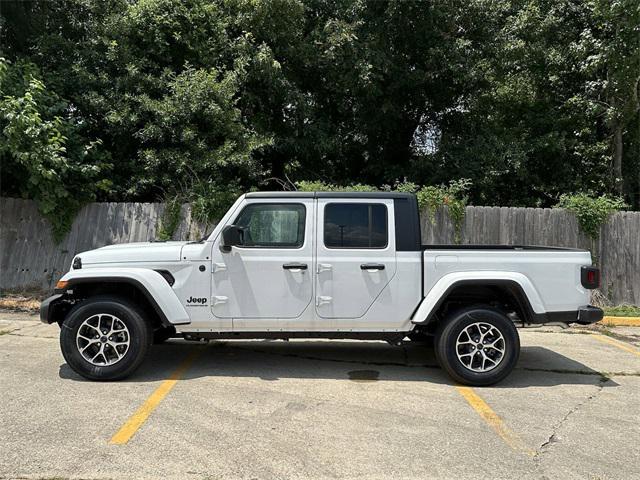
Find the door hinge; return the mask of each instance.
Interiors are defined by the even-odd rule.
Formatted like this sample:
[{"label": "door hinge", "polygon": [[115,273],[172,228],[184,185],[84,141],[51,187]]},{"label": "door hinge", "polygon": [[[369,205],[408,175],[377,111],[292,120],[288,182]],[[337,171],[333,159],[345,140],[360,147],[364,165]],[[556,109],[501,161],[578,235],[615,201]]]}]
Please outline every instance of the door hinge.
[{"label": "door hinge", "polygon": [[325,271],[331,271],[332,269],[332,264],[320,263],[317,265],[317,273],[321,273]]},{"label": "door hinge", "polygon": [[212,273],[218,273],[216,272],[227,270],[227,268],[226,264],[222,263],[213,263]]},{"label": "door hinge", "polygon": [[224,296],[214,296],[213,299],[213,307],[217,306],[215,305],[223,304],[227,303],[228,299],[228,297]]},{"label": "door hinge", "polygon": [[316,306],[318,306],[318,307],[324,304],[328,304],[332,302],[332,297],[330,296],[317,296],[316,299]]}]

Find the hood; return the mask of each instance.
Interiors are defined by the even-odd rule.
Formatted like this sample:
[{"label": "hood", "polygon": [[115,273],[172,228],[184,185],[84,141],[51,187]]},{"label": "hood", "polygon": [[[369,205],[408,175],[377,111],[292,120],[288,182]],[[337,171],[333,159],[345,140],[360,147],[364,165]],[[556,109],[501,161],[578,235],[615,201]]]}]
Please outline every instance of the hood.
[{"label": "hood", "polygon": [[81,259],[83,265],[106,263],[150,262],[156,262],[179,261],[183,246],[189,242],[183,241],[173,241],[169,242],[145,242],[111,245],[77,254]]}]

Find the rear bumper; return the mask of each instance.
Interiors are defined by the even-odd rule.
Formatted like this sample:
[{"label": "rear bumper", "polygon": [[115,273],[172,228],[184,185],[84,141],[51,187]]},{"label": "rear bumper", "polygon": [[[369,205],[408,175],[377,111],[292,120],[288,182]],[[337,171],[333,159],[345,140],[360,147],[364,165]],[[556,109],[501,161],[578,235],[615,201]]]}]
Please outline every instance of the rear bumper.
[{"label": "rear bumper", "polygon": [[589,305],[580,307],[576,310],[568,311],[553,311],[537,315],[532,323],[539,324],[559,323],[568,324],[578,323],[576,324],[586,325],[598,322],[602,319],[604,314],[602,309]]},{"label": "rear bumper", "polygon": [[589,305],[588,306],[582,307],[578,310],[578,315],[576,323],[584,325],[595,323],[603,319],[604,313],[602,309]]},{"label": "rear bumper", "polygon": [[53,310],[52,305],[64,295],[60,294],[56,294],[50,297],[49,297],[43,301],[40,306],[40,318],[41,322],[48,324],[53,323],[52,312]]}]

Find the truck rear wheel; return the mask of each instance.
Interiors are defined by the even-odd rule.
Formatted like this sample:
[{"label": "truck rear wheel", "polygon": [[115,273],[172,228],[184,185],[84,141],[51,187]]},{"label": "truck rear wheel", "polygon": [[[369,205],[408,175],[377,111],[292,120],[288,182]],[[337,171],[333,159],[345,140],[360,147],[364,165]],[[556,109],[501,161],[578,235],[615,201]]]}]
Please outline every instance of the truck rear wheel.
[{"label": "truck rear wheel", "polygon": [[483,386],[494,384],[505,378],[514,368],[519,358],[520,344],[517,330],[511,319],[501,312],[490,307],[473,307],[456,312],[441,324],[436,333],[435,344],[435,354],[439,364],[456,381],[466,385]]},{"label": "truck rear wheel", "polygon": [[64,357],[70,367],[77,373],[90,380],[115,380],[124,378],[136,370],[143,360],[152,341],[152,332],[140,311],[124,299],[113,296],[97,296],[88,299],[72,309],[62,324],[60,338],[61,349]]}]

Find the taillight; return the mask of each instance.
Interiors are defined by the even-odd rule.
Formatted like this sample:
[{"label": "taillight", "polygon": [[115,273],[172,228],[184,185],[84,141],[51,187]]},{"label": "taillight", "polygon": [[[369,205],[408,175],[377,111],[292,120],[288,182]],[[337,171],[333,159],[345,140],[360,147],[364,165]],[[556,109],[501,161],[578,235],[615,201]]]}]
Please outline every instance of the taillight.
[{"label": "taillight", "polygon": [[589,266],[581,266],[581,283],[584,288],[589,289],[597,289],[600,285],[600,271],[597,267]]}]

